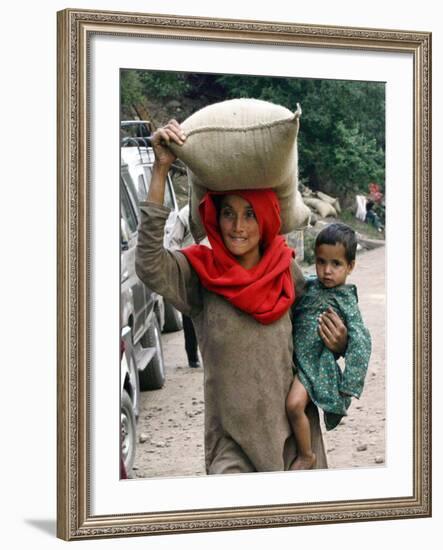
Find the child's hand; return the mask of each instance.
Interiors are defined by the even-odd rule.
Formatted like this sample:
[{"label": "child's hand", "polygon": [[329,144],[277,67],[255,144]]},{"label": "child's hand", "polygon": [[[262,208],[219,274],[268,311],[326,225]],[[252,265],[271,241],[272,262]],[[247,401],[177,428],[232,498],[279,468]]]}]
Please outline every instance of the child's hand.
[{"label": "child's hand", "polygon": [[337,313],[330,307],[325,312],[319,316],[319,333],[327,348],[331,350],[333,353],[337,353],[343,355],[346,349],[348,339],[347,328]]}]

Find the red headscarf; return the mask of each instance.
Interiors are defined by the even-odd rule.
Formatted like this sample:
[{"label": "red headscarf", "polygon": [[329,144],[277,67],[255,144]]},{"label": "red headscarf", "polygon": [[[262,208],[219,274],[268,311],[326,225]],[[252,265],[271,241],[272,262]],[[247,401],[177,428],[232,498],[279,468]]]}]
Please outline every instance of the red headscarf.
[{"label": "red headscarf", "polygon": [[[201,245],[193,245],[182,250],[199,277],[202,284],[205,288],[224,297],[236,307],[252,316],[262,324],[269,324],[280,318],[291,306],[295,298],[294,286],[290,266],[295,253],[288,246],[283,236],[279,235],[281,225],[279,201],[273,189],[261,189],[259,190],[236,190],[223,193],[215,192],[208,192],[199,205],[200,215],[212,248]],[[220,232],[217,211],[213,197],[229,194],[237,194],[252,205],[259,227],[261,244],[263,252],[259,263],[251,269],[243,268],[225,246]]]}]

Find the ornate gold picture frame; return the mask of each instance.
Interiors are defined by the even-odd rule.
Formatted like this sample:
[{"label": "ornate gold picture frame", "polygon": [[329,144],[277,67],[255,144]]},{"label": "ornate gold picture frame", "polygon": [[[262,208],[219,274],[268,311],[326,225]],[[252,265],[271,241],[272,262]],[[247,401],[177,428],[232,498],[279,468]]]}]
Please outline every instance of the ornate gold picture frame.
[{"label": "ornate gold picture frame", "polygon": [[[273,22],[241,21],[144,14],[105,12],[69,9],[58,13],[58,376],[57,386],[58,406],[58,536],[64,540],[257,528],[374,520],[428,517],[431,513],[431,36],[426,32],[319,26]],[[124,38],[129,41],[157,40],[159,45],[168,40],[191,41],[204,49],[216,45],[244,44],[254,47],[314,48],[320,52],[343,51],[363,55],[376,52],[382,57],[398,54],[409,56],[412,69],[412,116],[411,157],[412,176],[410,233],[406,232],[411,254],[410,270],[413,292],[399,307],[410,307],[413,329],[404,339],[411,342],[411,369],[406,371],[411,384],[411,435],[412,447],[408,476],[410,489],[403,494],[366,498],[318,499],[314,502],[279,503],[275,498],[249,505],[231,505],[204,507],[183,506],[169,510],[155,505],[155,495],[151,495],[149,510],[98,512],[94,509],[94,492],[91,484],[94,474],[90,450],[97,426],[91,419],[91,410],[96,394],[92,390],[91,357],[94,343],[90,332],[95,319],[91,312],[91,237],[97,205],[91,203],[91,150],[95,145],[91,140],[91,83],[96,67],[91,60],[92,41],[97,35],[109,39]]]}]

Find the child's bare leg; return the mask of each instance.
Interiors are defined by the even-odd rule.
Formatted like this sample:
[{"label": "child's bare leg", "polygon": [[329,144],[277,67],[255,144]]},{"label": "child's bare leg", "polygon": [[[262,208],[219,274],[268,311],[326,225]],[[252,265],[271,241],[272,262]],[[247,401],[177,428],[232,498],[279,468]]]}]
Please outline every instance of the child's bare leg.
[{"label": "child's bare leg", "polygon": [[295,377],[286,401],[286,408],[289,420],[295,437],[297,448],[297,457],[289,469],[294,470],[310,469],[314,466],[316,458],[312,450],[311,441],[311,433],[309,420],[305,412],[306,407],[310,400],[309,396],[305,388],[298,378]]}]

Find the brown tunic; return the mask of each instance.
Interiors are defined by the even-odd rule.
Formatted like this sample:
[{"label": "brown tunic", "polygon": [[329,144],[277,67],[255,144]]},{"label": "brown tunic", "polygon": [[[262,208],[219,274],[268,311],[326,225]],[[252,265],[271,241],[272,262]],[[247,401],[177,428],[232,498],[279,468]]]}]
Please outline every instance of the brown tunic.
[{"label": "brown tunic", "polygon": [[[205,424],[205,451],[206,469],[209,474],[276,471],[286,471],[295,457],[295,444],[285,410],[285,402],[292,380],[292,343],[290,311],[270,325],[262,325],[251,316],[235,308],[224,298],[205,289],[184,255],[178,251],[165,250],[163,246],[164,225],[170,210],[146,201],[141,206],[142,217],[136,254],[136,272],[144,283],[193,320],[204,366]],[[311,423],[313,449],[317,456],[317,468],[327,468],[317,409],[312,406],[308,412]],[[301,272],[294,262],[294,271],[302,278]]]}]

